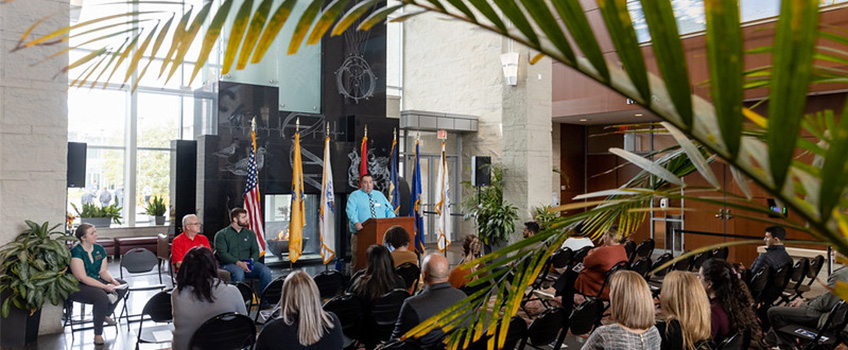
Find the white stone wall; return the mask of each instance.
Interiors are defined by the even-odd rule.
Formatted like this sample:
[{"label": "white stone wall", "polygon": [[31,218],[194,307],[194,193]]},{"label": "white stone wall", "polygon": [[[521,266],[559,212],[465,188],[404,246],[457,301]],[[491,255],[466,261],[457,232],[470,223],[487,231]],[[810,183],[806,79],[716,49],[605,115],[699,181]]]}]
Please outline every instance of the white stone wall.
[{"label": "white stone wall", "polygon": [[[33,35],[42,35],[69,24],[69,0],[23,0],[0,5],[0,209],[0,245],[9,242],[24,229],[24,220],[57,224],[64,222],[66,193],[67,140],[67,75],[58,73],[69,63],[67,54],[47,62],[32,65],[53,53],[67,47],[67,44],[58,44],[46,49],[39,48],[10,52],[16,45],[20,37],[31,24],[48,15],[55,15],[35,31]],[[49,307],[42,312],[41,333],[52,332],[61,332],[61,306]]]}]

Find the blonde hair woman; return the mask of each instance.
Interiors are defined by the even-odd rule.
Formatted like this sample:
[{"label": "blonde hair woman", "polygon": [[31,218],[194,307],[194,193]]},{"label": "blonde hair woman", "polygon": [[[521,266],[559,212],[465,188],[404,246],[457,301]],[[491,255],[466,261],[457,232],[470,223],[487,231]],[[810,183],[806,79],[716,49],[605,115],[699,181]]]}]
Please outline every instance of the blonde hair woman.
[{"label": "blonde hair woman", "polygon": [[710,338],[711,334],[710,304],[705,290],[695,274],[682,271],[673,271],[666,275],[662,287],[660,298],[661,311],[665,317],[665,322],[659,322],[657,326],[662,338],[662,350],[693,350],[702,348]]},{"label": "blonde hair woman", "polygon": [[281,315],[276,319],[265,325],[257,340],[255,350],[262,350],[277,349],[283,346],[287,349],[341,349],[343,345],[343,338],[341,326],[337,316],[333,313],[324,311],[320,303],[320,296],[317,286],[311,277],[300,269],[288,275],[283,285],[280,303]]},{"label": "blonde hair woman", "polygon": [[650,349],[658,349],[661,345],[661,338],[655,325],[655,310],[651,293],[647,284],[641,275],[633,271],[618,271],[610,277],[610,303],[611,317],[615,323],[597,328],[588,339],[582,349],[586,350],[599,349],[627,350]]}]

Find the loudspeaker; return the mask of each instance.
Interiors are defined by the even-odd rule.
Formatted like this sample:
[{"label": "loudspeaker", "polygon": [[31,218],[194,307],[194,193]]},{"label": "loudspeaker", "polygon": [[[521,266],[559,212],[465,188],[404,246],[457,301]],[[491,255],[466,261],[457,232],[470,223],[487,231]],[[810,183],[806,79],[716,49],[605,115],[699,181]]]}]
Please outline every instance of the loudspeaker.
[{"label": "loudspeaker", "polygon": [[489,186],[491,182],[491,168],[490,170],[491,162],[491,157],[485,156],[472,156],[472,186]]},{"label": "loudspeaker", "polygon": [[183,231],[182,220],[184,215],[197,213],[196,193],[197,187],[197,141],[189,140],[171,140],[171,176],[170,187],[172,211],[173,216],[171,222],[173,233],[176,234]]},{"label": "loudspeaker", "polygon": [[72,188],[85,188],[86,166],[87,143],[68,142],[67,161],[67,187]]}]

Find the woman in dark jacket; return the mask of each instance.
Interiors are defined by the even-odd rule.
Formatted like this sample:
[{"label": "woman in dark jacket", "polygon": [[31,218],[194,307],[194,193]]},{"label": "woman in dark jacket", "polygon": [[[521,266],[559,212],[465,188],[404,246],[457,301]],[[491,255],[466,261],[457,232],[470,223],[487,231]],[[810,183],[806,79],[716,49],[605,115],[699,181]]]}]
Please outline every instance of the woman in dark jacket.
[{"label": "woman in dark jacket", "polygon": [[372,301],[395,289],[407,289],[404,280],[395,272],[393,260],[390,253],[386,247],[381,245],[371,245],[367,251],[367,264],[364,273],[351,283],[350,292],[361,297],[367,301]]}]

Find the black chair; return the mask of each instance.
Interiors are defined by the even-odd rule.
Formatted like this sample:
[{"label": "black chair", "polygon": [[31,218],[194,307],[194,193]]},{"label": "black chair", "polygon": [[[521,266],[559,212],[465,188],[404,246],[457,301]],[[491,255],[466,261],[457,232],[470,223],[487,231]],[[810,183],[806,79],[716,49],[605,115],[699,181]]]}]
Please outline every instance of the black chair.
[{"label": "black chair", "polygon": [[623,245],[629,262],[631,262],[635,259],[636,255],[635,253],[636,249],[636,244],[635,242],[631,240],[627,240]]},{"label": "black chair", "polygon": [[[510,321],[507,330],[506,340],[502,349],[515,349],[517,344],[526,337],[528,327],[526,321],[522,318],[518,316],[513,316]],[[470,345],[468,349],[471,350],[489,350],[488,343],[490,338],[485,334],[479,339]],[[498,325],[494,335],[497,340],[500,333],[500,322]]]},{"label": "black chair", "polygon": [[396,267],[396,273],[403,278],[407,289],[412,289],[413,287],[417,287],[420,278],[421,272],[419,266],[415,264],[410,262],[406,262]]},{"label": "black chair", "polygon": [[399,315],[402,304],[410,295],[406,290],[400,289],[395,289],[374,301],[369,313],[366,317],[365,325],[369,331],[362,335],[363,340],[367,348],[372,348],[373,345],[389,339],[393,330]]},{"label": "black chair", "polygon": [[795,283],[791,285],[787,285],[780,297],[781,299],[779,303],[783,303],[787,304],[799,296],[799,289],[803,284],[809,270],[810,261],[806,258],[801,258],[795,263],[790,276],[790,283]]},{"label": "black chair", "polygon": [[249,315],[254,304],[255,292],[247,283],[243,282],[238,282],[233,284],[235,285],[239,291],[245,304],[248,315]]},{"label": "black chair", "polygon": [[643,257],[633,262],[630,269],[640,274],[643,278],[648,279],[648,274],[651,268],[651,259],[648,257]]},{"label": "black chair", "polygon": [[[141,274],[151,272],[159,263],[159,258],[151,251],[145,248],[133,248],[123,255],[120,262],[119,274],[122,280],[125,269],[128,274]],[[140,285],[133,286],[133,283],[129,283],[127,294],[125,295],[121,314],[118,319],[126,317],[127,321],[127,330],[130,331],[130,322],[135,322],[143,320],[142,314],[129,315],[128,302],[133,292],[154,291],[162,291],[167,287],[164,284]],[[140,317],[136,320],[130,320],[134,317]],[[160,283],[161,281],[161,273],[160,275]]]},{"label": "black chair", "polygon": [[635,257],[651,257],[653,252],[655,248],[655,241],[651,238],[647,238],[639,244],[636,248],[635,253]]},{"label": "black chair", "polygon": [[364,311],[364,307],[361,299],[351,294],[346,294],[335,297],[326,302],[323,306],[324,311],[332,312],[337,316],[340,322],[345,340],[344,347],[346,348],[356,342],[356,340],[361,338],[362,323]]},{"label": "black chair", "polygon": [[256,327],[253,321],[247,316],[232,312],[218,315],[208,320],[201,325],[191,338],[189,344],[189,349],[194,350],[231,350],[251,348],[256,340]]},{"label": "black chair", "polygon": [[776,270],[769,277],[769,282],[764,294],[762,302],[768,306],[773,305],[780,296],[787,286],[790,280],[793,268],[791,263],[787,263]]},{"label": "black chair", "polygon": [[582,248],[576,252],[575,253],[573,259],[573,264],[582,263],[583,260],[594,247],[590,246],[588,246]]},{"label": "black chair", "polygon": [[689,267],[689,271],[697,272],[703,264],[703,263],[714,256],[712,251],[706,251],[695,255],[692,259],[691,263]]},{"label": "black chair", "polygon": [[598,294],[594,297],[604,300],[608,300],[603,298],[602,299],[603,292],[607,287],[609,285],[609,281],[612,275],[616,272],[620,270],[626,270],[628,267],[628,261],[620,261],[611,267],[606,274],[606,275]]},{"label": "black chair", "polygon": [[712,254],[713,258],[719,259],[722,260],[727,260],[727,259],[729,255],[729,248],[727,247],[720,247],[722,248],[717,248],[713,250]]},{"label": "black chair", "polygon": [[170,262],[171,254],[171,249],[168,235],[164,233],[159,233],[157,236],[157,249],[156,254],[159,261],[157,265],[158,269],[159,277],[159,282],[162,283],[162,266],[168,267],[170,277],[172,281],[172,285],[175,280],[174,272]]},{"label": "black chair", "polygon": [[[174,329],[172,324],[173,318],[172,313],[171,294],[166,292],[159,292],[149,299],[145,305],[142,312],[142,320],[139,324],[137,335],[136,349],[139,349],[139,344],[144,343],[158,343],[171,342],[170,338],[166,340],[157,339],[153,332],[167,332],[169,335]],[[145,315],[150,316],[149,320],[158,323],[169,323],[165,325],[160,325],[153,327],[143,328]]]},{"label": "black chair", "polygon": [[[648,280],[649,287],[655,297],[658,295],[661,290],[661,286],[665,275],[671,270],[671,266],[662,269],[657,271],[652,274]],[[651,268],[651,271],[657,270],[661,266],[665,264],[673,259],[673,255],[670,253],[663,253],[656,261]]]},{"label": "black chair", "polygon": [[760,303],[762,299],[762,295],[768,284],[768,280],[771,269],[769,266],[765,266],[754,273],[748,281],[748,286],[751,293],[756,303]]},{"label": "black chair", "polygon": [[690,259],[681,259],[676,261],[671,265],[670,270],[671,271],[688,271],[691,264],[691,263]]},{"label": "black chair", "polygon": [[598,299],[592,298],[588,298],[574,309],[568,320],[568,329],[573,335],[582,335],[590,333],[596,325],[599,325],[603,315],[604,309],[603,302]]},{"label": "black chair", "polygon": [[351,292],[351,289],[354,283],[364,274],[365,270],[364,268],[357,271],[351,276],[345,289],[346,291]]},{"label": "black chair", "polygon": [[807,276],[810,279],[806,285],[802,285],[798,287],[797,293],[797,297],[803,297],[803,294],[810,291],[812,284],[815,282],[818,275],[823,267],[825,262],[825,258],[821,255],[818,255],[810,261],[809,268]]},{"label": "black chair", "polygon": [[571,263],[573,259],[575,254],[571,248],[565,247],[557,250],[552,254],[551,259],[551,263],[553,268],[560,269],[568,267]]},{"label": "black chair", "polygon": [[848,305],[843,301],[839,301],[831,310],[826,320],[820,328],[816,329],[794,325],[790,325],[783,327],[777,331],[794,337],[801,341],[803,345],[802,349],[832,349],[837,345],[845,341],[842,330],[848,325]]},{"label": "black chair", "polygon": [[322,299],[328,299],[336,296],[343,292],[345,282],[343,274],[336,270],[328,270],[319,273],[315,276],[313,278],[319,290],[320,295]]},{"label": "black chair", "polygon": [[528,328],[525,337],[523,338],[519,349],[524,349],[527,344],[538,349],[556,342],[554,349],[559,349],[565,337],[566,332],[562,330],[568,328],[568,319],[563,309],[559,308],[553,308],[547,310],[534,320]]},{"label": "black chair", "polygon": [[716,350],[745,350],[749,349],[751,341],[751,332],[747,330],[741,333],[735,333],[729,336],[716,346]]},{"label": "black chair", "polygon": [[[284,281],[284,277],[281,277],[276,279],[266,286],[260,295],[259,300],[260,306],[264,304],[276,304],[280,301],[282,294],[282,289]],[[261,315],[263,323],[271,317],[273,310],[264,311],[258,310],[253,321],[257,323]]]}]

